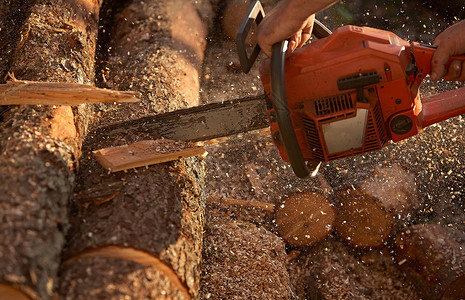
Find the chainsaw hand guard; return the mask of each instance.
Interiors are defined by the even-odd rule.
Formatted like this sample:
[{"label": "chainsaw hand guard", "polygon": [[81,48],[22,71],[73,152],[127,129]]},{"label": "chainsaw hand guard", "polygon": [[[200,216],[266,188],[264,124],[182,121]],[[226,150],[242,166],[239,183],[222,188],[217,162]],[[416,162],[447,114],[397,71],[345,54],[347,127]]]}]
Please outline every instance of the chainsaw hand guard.
[{"label": "chainsaw hand guard", "polygon": [[284,70],[285,62],[285,54],[288,42],[283,40],[282,42],[274,44],[272,48],[271,71],[271,101],[275,112],[281,139],[294,173],[300,178],[307,177],[310,173],[306,165],[293,126],[288,106],[285,85],[285,74]]}]

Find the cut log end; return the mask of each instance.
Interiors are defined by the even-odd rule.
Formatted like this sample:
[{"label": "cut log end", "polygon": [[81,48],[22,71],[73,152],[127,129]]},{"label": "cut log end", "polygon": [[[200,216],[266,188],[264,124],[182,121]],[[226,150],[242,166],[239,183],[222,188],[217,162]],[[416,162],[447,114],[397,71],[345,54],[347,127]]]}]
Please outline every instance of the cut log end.
[{"label": "cut log end", "polygon": [[275,215],[279,235],[290,245],[300,247],[309,246],[324,239],[332,230],[333,225],[335,218],[335,213],[333,208],[328,200],[324,195],[314,192],[304,192],[302,193],[297,193],[285,196],[281,204],[277,205]]},{"label": "cut log end", "polygon": [[341,236],[341,238],[353,246],[366,248],[375,247],[379,247],[383,245],[390,233],[393,225],[392,216],[389,212],[385,211],[376,198],[362,191],[352,189],[348,189],[339,193],[335,197],[337,204],[337,208],[338,212],[335,227],[336,232]]}]

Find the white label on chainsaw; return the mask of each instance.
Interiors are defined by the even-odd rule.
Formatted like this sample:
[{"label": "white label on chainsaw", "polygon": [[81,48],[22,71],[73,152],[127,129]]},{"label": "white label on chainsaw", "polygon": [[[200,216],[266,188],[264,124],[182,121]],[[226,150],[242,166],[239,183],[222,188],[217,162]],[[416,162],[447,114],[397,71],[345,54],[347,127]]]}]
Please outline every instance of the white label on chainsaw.
[{"label": "white label on chainsaw", "polygon": [[365,131],[368,113],[368,110],[358,108],[355,117],[350,118],[321,125],[328,153],[332,154],[356,148],[362,147],[365,135]]}]

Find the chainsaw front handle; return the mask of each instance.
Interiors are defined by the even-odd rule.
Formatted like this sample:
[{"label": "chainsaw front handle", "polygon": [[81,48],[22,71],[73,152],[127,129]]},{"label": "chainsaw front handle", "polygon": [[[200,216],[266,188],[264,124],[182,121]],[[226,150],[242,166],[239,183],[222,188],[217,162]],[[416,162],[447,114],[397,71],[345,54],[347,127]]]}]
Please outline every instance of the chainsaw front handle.
[{"label": "chainsaw front handle", "polygon": [[275,112],[281,140],[285,149],[290,163],[295,174],[300,178],[306,178],[310,173],[303,157],[301,149],[296,136],[288,107],[285,85],[285,53],[288,45],[288,41],[283,41],[273,45],[272,49],[271,68],[271,101]]},{"label": "chainsaw front handle", "polygon": [[254,45],[250,57],[247,53],[245,42],[250,31],[255,22],[258,26],[265,16],[265,13],[261,4],[259,0],[256,0],[251,6],[246,16],[243,21],[239,30],[236,37],[236,46],[239,57],[240,62],[243,72],[247,74],[250,70],[254,63],[260,51],[258,43]]}]

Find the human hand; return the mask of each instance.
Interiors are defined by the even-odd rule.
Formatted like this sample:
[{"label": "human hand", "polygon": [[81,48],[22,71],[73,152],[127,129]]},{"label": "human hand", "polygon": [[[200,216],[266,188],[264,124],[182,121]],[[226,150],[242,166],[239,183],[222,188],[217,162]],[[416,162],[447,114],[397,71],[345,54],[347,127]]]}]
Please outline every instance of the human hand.
[{"label": "human hand", "polygon": [[334,0],[282,0],[267,14],[258,27],[257,40],[260,47],[265,54],[270,57],[272,52],[272,46],[277,43],[287,39],[289,40],[287,52],[289,53],[302,46],[310,39],[312,32],[314,20],[314,14],[335,2]]},{"label": "human hand", "polygon": [[447,80],[452,80],[465,81],[465,60],[454,60],[451,62],[446,70],[445,66],[451,56],[465,54],[465,20],[457,23],[447,28],[440,34],[436,38],[433,44],[438,47],[432,58],[432,71],[430,76],[432,81],[437,81],[442,77]]},{"label": "human hand", "polygon": [[292,16],[292,12],[289,12],[289,7],[284,0],[282,1],[267,14],[258,27],[257,40],[260,47],[265,54],[270,57],[272,52],[272,46],[277,43],[287,39],[289,40],[288,48],[287,52],[289,53],[293,51],[297,48],[303,46],[310,38],[313,26],[314,19],[314,15],[311,15],[303,20],[298,20]]}]

